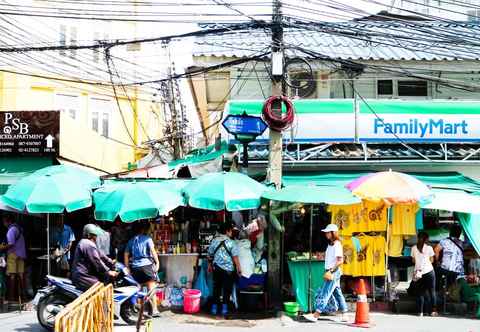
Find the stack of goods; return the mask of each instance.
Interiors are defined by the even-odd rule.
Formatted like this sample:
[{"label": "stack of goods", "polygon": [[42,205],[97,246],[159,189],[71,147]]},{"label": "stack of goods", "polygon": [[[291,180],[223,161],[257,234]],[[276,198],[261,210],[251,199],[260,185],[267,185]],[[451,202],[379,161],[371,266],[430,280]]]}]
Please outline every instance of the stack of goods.
[{"label": "stack of goods", "polygon": [[159,223],[154,224],[151,230],[151,234],[159,254],[173,254],[198,253],[198,246],[196,241],[188,241],[188,222],[182,223],[176,223],[172,220],[162,218]]}]

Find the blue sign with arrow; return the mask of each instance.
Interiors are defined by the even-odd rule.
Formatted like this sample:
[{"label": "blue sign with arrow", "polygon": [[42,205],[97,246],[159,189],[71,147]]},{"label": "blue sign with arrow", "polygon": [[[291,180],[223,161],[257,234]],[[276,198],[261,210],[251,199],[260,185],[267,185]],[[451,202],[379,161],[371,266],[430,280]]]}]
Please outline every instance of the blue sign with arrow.
[{"label": "blue sign with arrow", "polygon": [[257,136],[262,135],[268,126],[260,117],[250,116],[245,113],[241,115],[228,115],[222,123],[223,126],[226,130],[229,133],[236,136],[238,135],[253,136]]}]

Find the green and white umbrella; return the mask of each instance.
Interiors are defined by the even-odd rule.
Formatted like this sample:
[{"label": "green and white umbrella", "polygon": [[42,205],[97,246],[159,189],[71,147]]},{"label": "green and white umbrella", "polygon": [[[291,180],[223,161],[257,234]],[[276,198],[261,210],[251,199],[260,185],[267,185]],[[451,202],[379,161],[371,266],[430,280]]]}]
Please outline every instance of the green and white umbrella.
[{"label": "green and white umbrella", "polygon": [[173,181],[153,182],[129,182],[108,184],[100,188],[94,192],[95,216],[96,220],[113,221],[118,217],[124,222],[131,222],[144,219],[154,218],[160,215],[165,215],[177,207],[184,205],[184,199],[181,193],[182,183],[178,181],[172,180]]},{"label": "green and white umbrella", "polygon": [[224,210],[235,211],[259,208],[262,194],[267,190],[267,187],[260,183],[243,174],[234,172],[218,172],[204,175],[194,180],[182,190],[187,199],[188,205],[195,208],[218,211]]},{"label": "green and white umbrella", "polygon": [[[91,192],[92,188],[100,185],[100,179],[94,175],[74,167],[59,165],[57,166],[50,166],[39,170],[23,178],[19,181],[9,187],[7,191],[2,197],[2,202],[14,209],[34,214],[38,214],[43,213],[47,214],[47,251],[50,252],[49,233],[50,224],[49,219],[49,214],[56,213],[70,212],[89,207],[92,205],[92,199]],[[47,268],[49,274],[50,272],[50,261],[48,259]]]}]

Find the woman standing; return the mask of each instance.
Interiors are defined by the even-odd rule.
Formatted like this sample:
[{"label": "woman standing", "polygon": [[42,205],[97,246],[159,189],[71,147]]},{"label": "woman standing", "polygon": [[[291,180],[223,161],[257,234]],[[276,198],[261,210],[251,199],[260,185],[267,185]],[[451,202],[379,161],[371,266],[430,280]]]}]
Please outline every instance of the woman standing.
[{"label": "woman standing", "polygon": [[338,234],[338,226],[334,224],[329,224],[323,231],[329,243],[325,255],[325,267],[324,284],[317,290],[315,298],[315,314],[305,316],[308,320],[316,321],[322,313],[332,313],[338,311],[342,314],[341,318],[342,322],[347,320],[346,314],[347,310],[347,305],[340,286],[341,270],[340,268],[343,263],[343,249]]},{"label": "woman standing", "polygon": [[241,275],[241,268],[239,258],[239,249],[236,243],[232,240],[233,232],[233,224],[229,222],[222,223],[218,233],[210,245],[208,250],[209,272],[213,272],[213,280],[214,284],[213,295],[213,303],[211,309],[211,315],[217,315],[220,304],[222,315],[228,315],[228,305],[233,288],[234,283],[237,277]]},{"label": "woman standing", "polygon": [[[157,273],[159,269],[159,259],[152,238],[148,234],[150,223],[144,222],[135,225],[135,235],[128,243],[126,247],[124,257],[126,266],[130,267],[133,278],[139,283],[146,286],[150,291],[156,287]],[[159,315],[158,309],[156,301],[156,296],[151,296],[152,314],[153,317],[158,317]]]},{"label": "woman standing", "polygon": [[432,264],[434,260],[435,255],[432,247],[426,244],[429,238],[428,234],[424,232],[420,232],[417,237],[417,244],[412,248],[411,255],[415,265],[414,277],[412,278],[416,281],[417,301],[417,312],[419,316],[423,316],[424,313],[428,315],[437,316],[437,312],[435,310],[436,305],[435,286],[435,272]]}]

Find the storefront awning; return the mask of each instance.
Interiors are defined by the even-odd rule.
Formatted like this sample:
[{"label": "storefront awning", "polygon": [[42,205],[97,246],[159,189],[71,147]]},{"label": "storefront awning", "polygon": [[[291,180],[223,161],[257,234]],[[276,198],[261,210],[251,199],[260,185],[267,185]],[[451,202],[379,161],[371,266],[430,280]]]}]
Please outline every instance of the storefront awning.
[{"label": "storefront awning", "polygon": [[7,190],[10,185],[15,183],[23,177],[39,169],[49,166],[53,164],[52,159],[48,157],[20,157],[5,157],[0,159],[0,194],[4,194]]},{"label": "storefront awning", "polygon": [[294,203],[318,204],[323,203],[331,205],[348,205],[361,203],[361,200],[353,195],[349,190],[341,186],[304,186],[300,185],[298,186],[287,186],[287,187],[277,191],[269,191],[263,195],[263,197],[271,200]]},{"label": "storefront awning", "polygon": [[[284,175],[282,179],[285,186],[294,185],[315,185],[338,186],[344,187],[347,184],[357,178],[370,172],[291,172]],[[442,189],[462,190],[468,192],[473,192],[480,191],[480,183],[460,173],[454,172],[443,172],[441,173],[408,173],[433,188]]]},{"label": "storefront awning", "polygon": [[480,214],[480,196],[467,193],[461,190],[435,189],[433,189],[435,195],[431,202],[423,205],[422,208],[427,209],[434,209],[455,212],[467,213],[474,214]]}]

